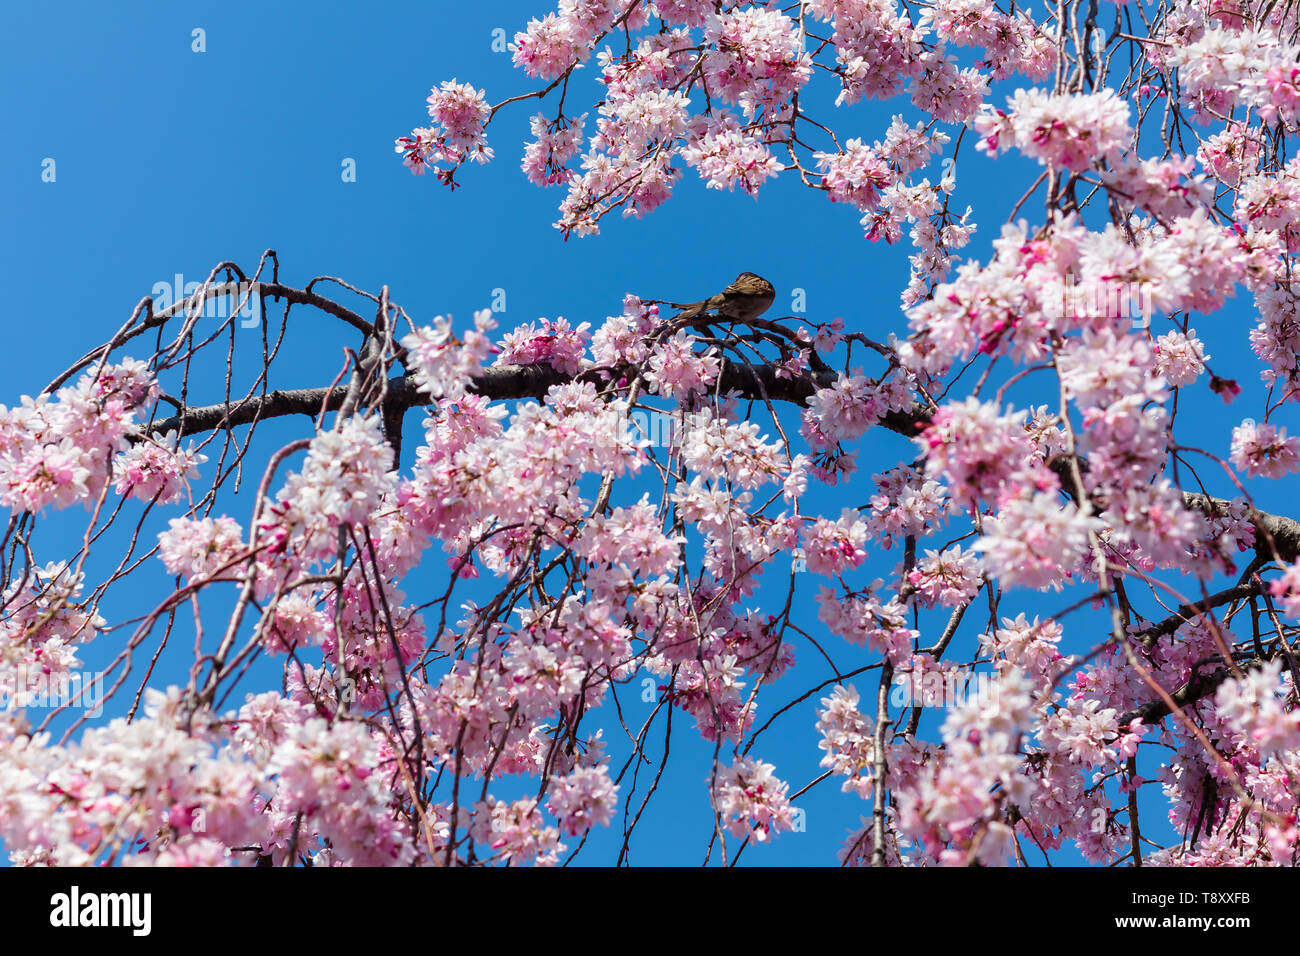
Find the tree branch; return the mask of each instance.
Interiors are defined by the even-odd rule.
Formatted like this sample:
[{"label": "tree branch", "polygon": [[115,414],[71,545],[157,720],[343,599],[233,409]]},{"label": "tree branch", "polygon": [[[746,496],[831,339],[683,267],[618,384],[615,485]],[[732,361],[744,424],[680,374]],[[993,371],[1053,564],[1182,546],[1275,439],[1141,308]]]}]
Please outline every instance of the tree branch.
[{"label": "tree branch", "polygon": [[[1293,519],[1256,510],[1253,516],[1253,523],[1256,530],[1255,551],[1263,561],[1273,561],[1275,548],[1278,556],[1286,563],[1295,562],[1300,555],[1300,523]],[[1188,507],[1213,516],[1228,515],[1231,503],[1227,500],[1200,493],[1183,492],[1184,502]]]},{"label": "tree branch", "polygon": [[1212,595],[1204,600],[1182,605],[1174,612],[1153,626],[1146,629],[1136,636],[1147,649],[1154,645],[1159,638],[1173,633],[1184,624],[1218,606],[1258,595],[1260,592],[1257,586],[1250,582],[1240,584]]},{"label": "tree branch", "polygon": [[[1230,670],[1224,666],[1206,675],[1194,674],[1190,680],[1170,695],[1174,703],[1181,709],[1204,698],[1213,694],[1217,689],[1230,675]],[[1170,715],[1172,711],[1164,700],[1158,698],[1120,716],[1118,724],[1121,729],[1128,727],[1134,719],[1141,718],[1144,724],[1150,725]]]},{"label": "tree branch", "polygon": [[[275,282],[245,282],[216,283],[174,303],[165,309],[150,313],[141,321],[124,329],[111,341],[88,352],[69,368],[57,377],[43,390],[43,394],[52,394],[78,372],[101,359],[108,350],[120,348],[123,344],[152,329],[160,327],[172,318],[185,315],[190,308],[197,308],[201,311],[206,300],[228,296],[240,297],[254,290],[265,304],[267,298],[313,307],[339,319],[367,335],[373,335],[374,329],[372,324],[351,310],[330,299],[313,292],[298,289]],[[141,304],[152,304],[152,298],[146,298]]]},{"label": "tree branch", "polygon": [[[147,430],[154,436],[174,430],[183,436],[218,429],[228,429],[267,419],[300,414],[315,417],[323,406],[328,410],[337,410],[347,397],[348,385],[330,387],[278,390],[236,402],[186,408],[181,413],[153,423]],[[720,374],[722,391],[736,391],[745,398],[774,400],[805,404],[817,387],[826,387],[835,381],[834,372],[821,372],[815,379],[807,375],[790,378],[776,377],[774,365],[751,366],[724,361]],[[599,381],[597,374],[589,371],[570,376],[544,365],[489,367],[473,378],[469,390],[493,400],[543,398],[552,386],[572,381]],[[388,412],[433,404],[435,400],[417,387],[413,375],[390,377],[384,405]],[[882,422],[883,427],[909,437],[921,429],[929,418],[918,404],[911,413],[890,413]]]}]

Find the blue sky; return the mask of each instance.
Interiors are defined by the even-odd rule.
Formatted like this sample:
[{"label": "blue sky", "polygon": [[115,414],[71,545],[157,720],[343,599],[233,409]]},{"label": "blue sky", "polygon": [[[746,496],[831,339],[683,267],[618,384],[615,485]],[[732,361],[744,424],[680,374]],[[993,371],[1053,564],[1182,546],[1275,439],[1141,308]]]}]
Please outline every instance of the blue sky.
[{"label": "blue sky", "polygon": [[[879,338],[905,329],[897,298],[906,281],[907,246],[866,242],[853,209],[828,203],[789,178],[765,187],[759,199],[706,189],[689,169],[670,202],[643,221],[607,218],[601,236],[564,242],[552,225],[562,192],[531,187],[517,167],[534,102],[504,112],[488,133],[497,161],[461,171],[456,193],[406,171],[393,151],[393,139],[426,122],[424,99],[431,85],[452,77],[486,88],[491,102],[534,88],[490,43],[496,27],[512,33],[549,9],[542,3],[233,3],[30,4],[13,7],[0,43],[7,148],[0,152],[0,267],[11,295],[0,354],[1,404],[35,393],[86,349],[107,339],[158,282],[201,281],[216,263],[229,258],[250,271],[265,248],[278,250],[283,282],[301,287],[311,276],[333,275],[375,293],[383,283],[417,321],[449,313],[462,325],[501,288],[507,293],[503,329],[543,316],[598,323],[630,292],[680,301],[702,298],[745,269],[766,275],[780,290],[772,315],[787,313],[792,289],[805,289],[809,322],[844,317],[847,327]],[[634,848],[633,863],[693,863],[701,860],[710,824],[703,785],[708,757],[680,711],[674,716],[674,766]],[[1195,322],[1221,375],[1237,377],[1248,390],[1231,410],[1201,392],[1180,398],[1180,420],[1196,424],[1190,439],[1226,457],[1231,425],[1247,414],[1262,417],[1257,365],[1244,340],[1253,310],[1239,298],[1223,314]],[[807,830],[746,851],[747,863],[826,864],[866,807],[832,781],[798,802],[807,811]],[[967,254],[981,258],[1037,166],[1013,155],[994,162],[974,152],[969,136],[958,166],[957,208],[973,203],[979,230]],[[296,309],[287,361],[274,384],[289,387],[325,384],[355,338],[323,316]],[[792,712],[757,750],[796,790],[818,774],[811,703]],[[859,450],[860,481],[817,497],[824,514],[865,501],[872,490],[867,476],[912,456],[902,439],[874,431]],[[816,110],[846,137],[880,138],[893,112],[914,116],[905,100],[833,110],[834,91],[826,87]],[[802,671],[768,689],[761,719],[823,677]],[[40,560],[52,560],[85,518],[81,513],[51,519]],[[120,611],[161,594],[166,582],[160,568],[141,590],[118,596]],[[1030,378],[1007,393],[1018,407],[1047,400]],[[1032,614],[1063,608],[1072,598],[1048,595],[1017,602]],[[182,681],[190,645],[184,640],[161,674]],[[580,859],[612,861],[610,835],[600,834]],[[241,364],[255,360],[261,337],[249,330],[236,345]],[[841,668],[860,666],[860,653],[831,637]],[[278,423],[265,436],[298,437],[304,423]],[[872,570],[886,575],[899,558],[896,551],[873,559]],[[1084,650],[1101,631],[1083,628],[1070,650]],[[1273,488],[1260,501],[1280,508],[1285,489]],[[582,93],[591,104],[598,96],[588,68]],[[205,31],[206,53],[191,50],[194,29]],[[56,182],[41,181],[46,159],[56,162]],[[244,516],[251,504],[246,494],[229,511]],[[875,689],[872,674],[857,684],[865,698]],[[356,182],[342,181],[347,160],[355,161]],[[636,715],[640,697],[628,692],[623,705]],[[1031,201],[1021,212],[1033,222],[1041,216]],[[811,598],[820,580],[808,580],[801,593]],[[800,658],[816,666],[811,648],[799,647]],[[88,663],[115,648],[88,650]],[[1151,800],[1152,822],[1164,812]]]}]

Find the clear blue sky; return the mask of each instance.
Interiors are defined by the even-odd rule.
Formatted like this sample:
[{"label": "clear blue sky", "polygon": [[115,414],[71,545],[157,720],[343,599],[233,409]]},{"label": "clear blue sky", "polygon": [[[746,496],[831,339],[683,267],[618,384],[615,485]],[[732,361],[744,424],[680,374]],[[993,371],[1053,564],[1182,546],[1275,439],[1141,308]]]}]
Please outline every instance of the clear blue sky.
[{"label": "clear blue sky", "polygon": [[[383,283],[417,320],[449,313],[462,323],[500,287],[508,296],[504,327],[545,316],[598,323],[630,292],[680,301],[706,296],[744,269],[764,274],[781,290],[776,309],[788,312],[789,289],[806,289],[809,322],[843,316],[849,329],[880,337],[906,328],[898,309],[909,247],[869,243],[850,207],[831,205],[790,179],[765,188],[759,200],[706,189],[689,170],[672,201],[643,221],[608,218],[602,236],[565,242],[552,226],[561,192],[528,185],[517,167],[534,102],[505,114],[488,133],[498,160],[462,171],[456,193],[407,172],[393,152],[393,139],[426,122],[423,102],[430,86],[452,77],[486,88],[491,102],[533,88],[490,43],[494,27],[511,34],[550,9],[542,3],[232,3],[31,4],[12,6],[0,42],[7,147],[0,154],[0,272],[11,295],[0,352],[0,404],[36,392],[84,350],[107,339],[157,282],[201,281],[217,262],[231,258],[250,271],[263,249],[279,251],[283,280],[294,286],[326,273],[376,292]],[[707,837],[706,750],[688,745],[690,717],[676,713],[675,767],[632,858],[639,863],[697,863]],[[1247,414],[1262,418],[1257,366],[1245,342],[1250,306],[1240,299],[1225,314],[1196,322],[1221,374],[1238,377],[1247,391],[1230,411],[1200,395],[1184,397],[1179,418],[1197,423],[1185,437],[1226,456],[1231,425]],[[749,863],[826,864],[867,805],[840,793],[833,780],[800,801],[809,830],[745,852]],[[1018,193],[1011,179],[1037,168],[1012,156],[993,162],[963,147],[954,204],[974,204],[979,233],[967,252],[982,259]],[[323,385],[355,340],[323,317],[296,310],[295,359],[281,367],[280,386]],[[796,789],[817,775],[813,699],[756,749]],[[866,500],[870,475],[912,455],[898,437],[873,432],[859,452],[862,482],[817,498],[826,513]],[[914,116],[905,100],[835,111],[827,89],[818,115],[838,121],[841,137],[880,138],[893,111]],[[761,718],[821,678],[803,670],[767,690]],[[1030,612],[1063,608],[1068,596],[1021,601]],[[1009,394],[1018,407],[1042,400],[1027,383]],[[1102,634],[1075,630],[1069,650],[1083,650]],[[847,670],[862,662],[840,641],[836,660]],[[586,860],[613,860],[603,834]],[[160,567],[149,590],[125,599],[145,600],[166,585]],[[598,98],[589,68],[578,101]],[[190,50],[196,27],[206,31],[206,53]],[[42,162],[57,163],[57,182],[41,182]],[[356,160],[357,182],[341,180],[344,159]],[[42,561],[56,559],[58,537],[47,537]],[[874,562],[886,575],[899,557],[895,551]],[[814,651],[800,646],[800,658],[815,667]],[[167,677],[182,680],[183,654]],[[248,495],[230,513],[247,516]],[[868,697],[873,677],[857,686]],[[1164,812],[1151,800],[1152,822]],[[809,599],[821,581],[806,581]]]}]

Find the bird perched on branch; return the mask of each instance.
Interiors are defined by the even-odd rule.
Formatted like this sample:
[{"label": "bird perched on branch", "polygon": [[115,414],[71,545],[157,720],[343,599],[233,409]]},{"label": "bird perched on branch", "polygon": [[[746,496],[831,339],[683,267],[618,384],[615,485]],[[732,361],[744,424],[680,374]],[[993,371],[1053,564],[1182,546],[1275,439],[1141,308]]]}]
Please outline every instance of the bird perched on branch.
[{"label": "bird perched on branch", "polygon": [[756,318],[766,311],[774,301],[775,289],[767,280],[753,273],[743,272],[722,292],[702,301],[686,305],[670,303],[674,306],[683,310],[676,318],[681,319],[694,319],[704,312],[716,312],[723,317],[744,322]]}]

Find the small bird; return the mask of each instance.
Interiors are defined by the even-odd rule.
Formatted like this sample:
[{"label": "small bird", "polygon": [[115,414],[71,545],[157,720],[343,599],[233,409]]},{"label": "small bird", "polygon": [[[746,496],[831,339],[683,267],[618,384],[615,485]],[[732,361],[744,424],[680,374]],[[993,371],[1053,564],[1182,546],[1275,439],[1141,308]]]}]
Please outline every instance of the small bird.
[{"label": "small bird", "polygon": [[774,303],[775,289],[767,280],[751,272],[743,272],[723,291],[705,300],[687,305],[671,304],[683,310],[676,318],[692,320],[704,312],[715,311],[722,317],[744,322],[761,316]]}]

